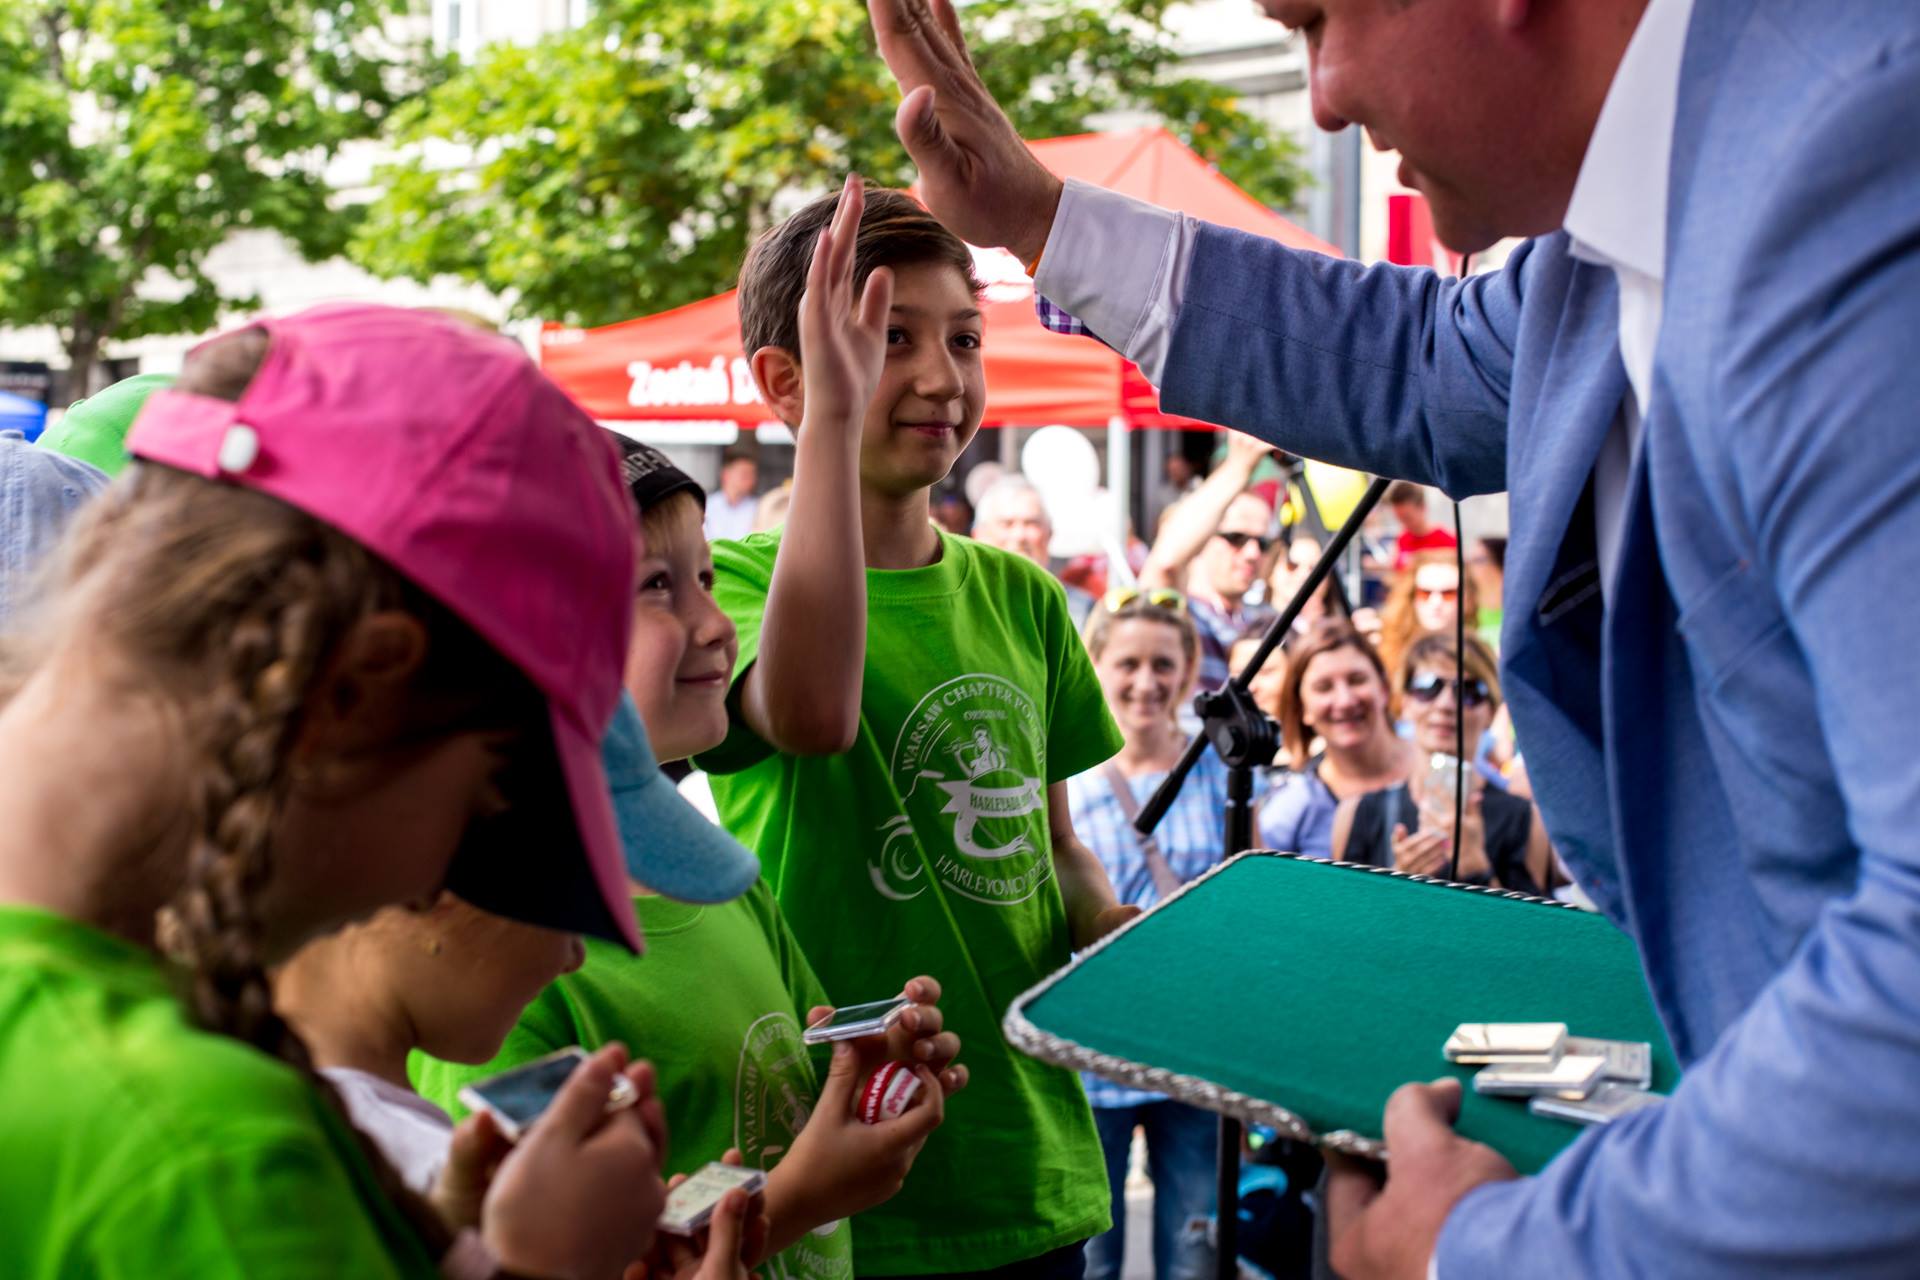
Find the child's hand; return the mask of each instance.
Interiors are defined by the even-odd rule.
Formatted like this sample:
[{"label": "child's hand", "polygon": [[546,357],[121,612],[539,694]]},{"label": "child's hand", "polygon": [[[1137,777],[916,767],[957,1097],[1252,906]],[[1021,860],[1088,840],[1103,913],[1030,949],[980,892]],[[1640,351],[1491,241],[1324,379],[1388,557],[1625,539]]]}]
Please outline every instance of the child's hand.
[{"label": "child's hand", "polygon": [[[723,1196],[707,1226],[693,1240],[661,1234],[650,1258],[628,1267],[622,1280],[745,1280],[750,1261],[764,1257],[769,1224],[766,1215],[764,1193],[749,1196],[737,1188]],[[722,1157],[722,1163],[739,1167],[744,1161],[739,1149],[729,1149]],[[680,1185],[689,1175],[677,1174],[666,1183],[669,1192]]]},{"label": "child's hand", "polygon": [[[482,1238],[507,1273],[582,1280],[619,1275],[651,1246],[666,1192],[660,1178],[660,1113],[649,1070],[629,1070],[625,1050],[615,1043],[600,1050],[574,1071],[547,1111],[503,1160],[484,1197]],[[641,1092],[639,1105],[609,1114],[605,1108],[616,1074],[624,1071]]]},{"label": "child's hand", "polygon": [[479,1227],[486,1194],[502,1162],[514,1147],[488,1112],[476,1112],[460,1123],[452,1135],[447,1158],[428,1198],[451,1230]]},{"label": "child's hand", "polygon": [[819,427],[857,439],[869,404],[875,394],[886,354],[893,279],[889,268],[876,268],[869,276],[856,308],[853,292],[855,244],[864,206],[864,185],[859,175],[848,175],[834,216],[816,243],[799,312],[802,365],[805,379],[803,427]]},{"label": "child's hand", "polygon": [[[862,1072],[870,1072],[886,1062],[895,1061],[924,1066],[938,1078],[948,1096],[965,1087],[969,1073],[964,1065],[953,1065],[962,1048],[958,1034],[943,1031],[943,1015],[938,1005],[942,990],[938,981],[925,975],[909,980],[901,994],[914,1002],[883,1036],[867,1037],[854,1041]],[[807,1025],[816,1025],[832,1014],[832,1006],[816,1006],[808,1012]]]},{"label": "child's hand", "polygon": [[796,1239],[806,1231],[877,1206],[897,1194],[927,1138],[943,1121],[947,1087],[923,1065],[913,1067],[921,1085],[920,1094],[902,1115],[868,1125],[855,1115],[855,1093],[873,1069],[886,1061],[879,1036],[836,1044],[830,1072],[811,1116],[784,1159],[770,1176],[769,1203],[775,1207],[775,1241]]}]

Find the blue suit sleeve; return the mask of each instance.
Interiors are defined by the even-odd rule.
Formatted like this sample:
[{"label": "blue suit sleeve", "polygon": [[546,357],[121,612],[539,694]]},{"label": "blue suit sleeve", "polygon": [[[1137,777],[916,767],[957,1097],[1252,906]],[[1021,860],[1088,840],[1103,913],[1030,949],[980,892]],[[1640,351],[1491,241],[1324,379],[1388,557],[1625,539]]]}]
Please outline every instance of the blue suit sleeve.
[{"label": "blue suit sleeve", "polygon": [[1711,408],[1732,459],[1733,518],[1745,523],[1755,571],[1766,576],[1812,689],[1819,724],[1803,726],[1805,752],[1829,752],[1860,863],[1854,892],[1828,903],[1788,963],[1686,1076],[1669,1104],[1585,1136],[1535,1179],[1478,1188],[1454,1209],[1437,1250],[1441,1280],[1496,1274],[1725,1278],[1912,1276],[1920,1262],[1920,847],[1920,771],[1914,756],[1920,717],[1920,610],[1909,590],[1920,574],[1920,170],[1913,103],[1920,102],[1920,57],[1911,52],[1845,84],[1826,111],[1808,121],[1757,209],[1714,337]]},{"label": "blue suit sleeve", "polygon": [[1287,248],[1262,237],[1202,224],[1174,329],[1160,394],[1167,410],[1248,431],[1294,453],[1354,468],[1431,484],[1456,497],[1504,490],[1508,407],[1521,301],[1536,243],[1522,244],[1503,269],[1459,282],[1426,269],[1362,264]]}]

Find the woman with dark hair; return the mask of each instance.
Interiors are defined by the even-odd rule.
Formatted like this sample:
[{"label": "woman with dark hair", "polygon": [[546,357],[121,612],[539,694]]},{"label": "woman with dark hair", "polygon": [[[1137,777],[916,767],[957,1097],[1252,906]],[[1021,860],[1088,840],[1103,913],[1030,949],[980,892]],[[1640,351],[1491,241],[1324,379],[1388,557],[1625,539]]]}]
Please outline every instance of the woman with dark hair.
[{"label": "woman with dark hair", "polygon": [[[1452,868],[1455,777],[1444,766],[1457,748],[1459,724],[1464,721],[1466,742],[1478,742],[1500,704],[1500,690],[1495,660],[1486,645],[1469,635],[1463,661],[1451,635],[1429,634],[1414,642],[1402,666],[1401,694],[1413,727],[1420,761],[1441,760],[1433,775],[1419,767],[1397,785],[1342,800],[1332,826],[1333,857],[1423,875],[1448,877]],[[1457,880],[1538,894],[1547,880],[1551,851],[1541,819],[1529,801],[1485,785],[1480,771],[1470,765],[1465,775],[1468,792],[1463,814]]]},{"label": "woman with dark hair", "polygon": [[1259,841],[1268,848],[1333,858],[1334,813],[1342,800],[1403,782],[1410,774],[1415,754],[1411,746],[1396,736],[1390,714],[1391,686],[1378,654],[1360,633],[1345,622],[1327,622],[1289,648],[1287,676],[1279,697],[1283,745],[1293,770],[1261,803],[1258,819]]}]

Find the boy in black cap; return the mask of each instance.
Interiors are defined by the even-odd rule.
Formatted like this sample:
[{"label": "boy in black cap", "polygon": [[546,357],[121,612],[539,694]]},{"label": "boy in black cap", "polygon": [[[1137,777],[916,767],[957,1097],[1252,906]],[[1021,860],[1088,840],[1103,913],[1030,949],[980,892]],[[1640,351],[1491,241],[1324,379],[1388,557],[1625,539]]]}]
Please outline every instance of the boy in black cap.
[{"label": "boy in black cap", "polygon": [[[770,1274],[825,1280],[852,1275],[851,1216],[888,1199],[899,1188],[926,1138],[943,1119],[945,1095],[965,1085],[966,1068],[952,1065],[959,1038],[942,1030],[938,982],[921,976],[905,985],[916,1004],[888,1036],[853,1042],[835,1056],[823,1083],[800,1031],[831,1004],[762,879],[741,896],[719,905],[694,906],[635,887],[634,905],[649,945],[644,958],[592,941],[579,971],[561,978],[530,1004],[495,1061],[477,1067],[416,1057],[411,1074],[421,1093],[458,1114],[458,1090],[467,1083],[576,1043],[592,1048],[611,1041],[643,1046],[655,1063],[673,1145],[666,1173],[689,1172],[737,1146],[746,1164],[771,1171],[765,1192],[770,1249],[779,1253]],[[623,474],[639,508],[644,537],[626,682],[658,758],[671,762],[720,744],[727,731],[725,699],[735,653],[735,630],[711,599],[712,567],[702,527],[704,490],[659,451],[621,436]],[[894,1120],[864,1125],[854,1116],[853,1091],[873,1070],[894,1059],[922,1065],[924,1100]]]}]

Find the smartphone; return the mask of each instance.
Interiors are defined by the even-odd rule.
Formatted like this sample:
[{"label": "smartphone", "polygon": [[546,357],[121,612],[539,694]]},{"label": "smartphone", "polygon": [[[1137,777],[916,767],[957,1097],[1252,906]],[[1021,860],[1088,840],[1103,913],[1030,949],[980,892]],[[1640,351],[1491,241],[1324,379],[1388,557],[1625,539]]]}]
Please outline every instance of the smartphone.
[{"label": "smartphone", "polygon": [[727,1192],[737,1187],[753,1196],[764,1187],[765,1175],[762,1171],[715,1161],[703,1166],[670,1192],[657,1226],[660,1231],[679,1236],[691,1236],[708,1224],[719,1202]]},{"label": "smartphone", "polygon": [[913,1003],[903,995],[889,1000],[836,1008],[827,1019],[803,1030],[803,1043],[812,1044],[865,1037],[885,1033]]},{"label": "smartphone", "polygon": [[1452,827],[1461,775],[1459,758],[1450,753],[1434,752],[1428,758],[1420,808],[1423,816],[1433,820],[1436,826]]},{"label": "smartphone", "polygon": [[[516,1142],[547,1108],[572,1074],[590,1056],[581,1046],[572,1046],[534,1060],[500,1074],[462,1087],[457,1097],[470,1111],[485,1111],[493,1117],[507,1138]],[[605,1109],[610,1112],[634,1105],[638,1098],[631,1081],[622,1074],[616,1077]]]}]

